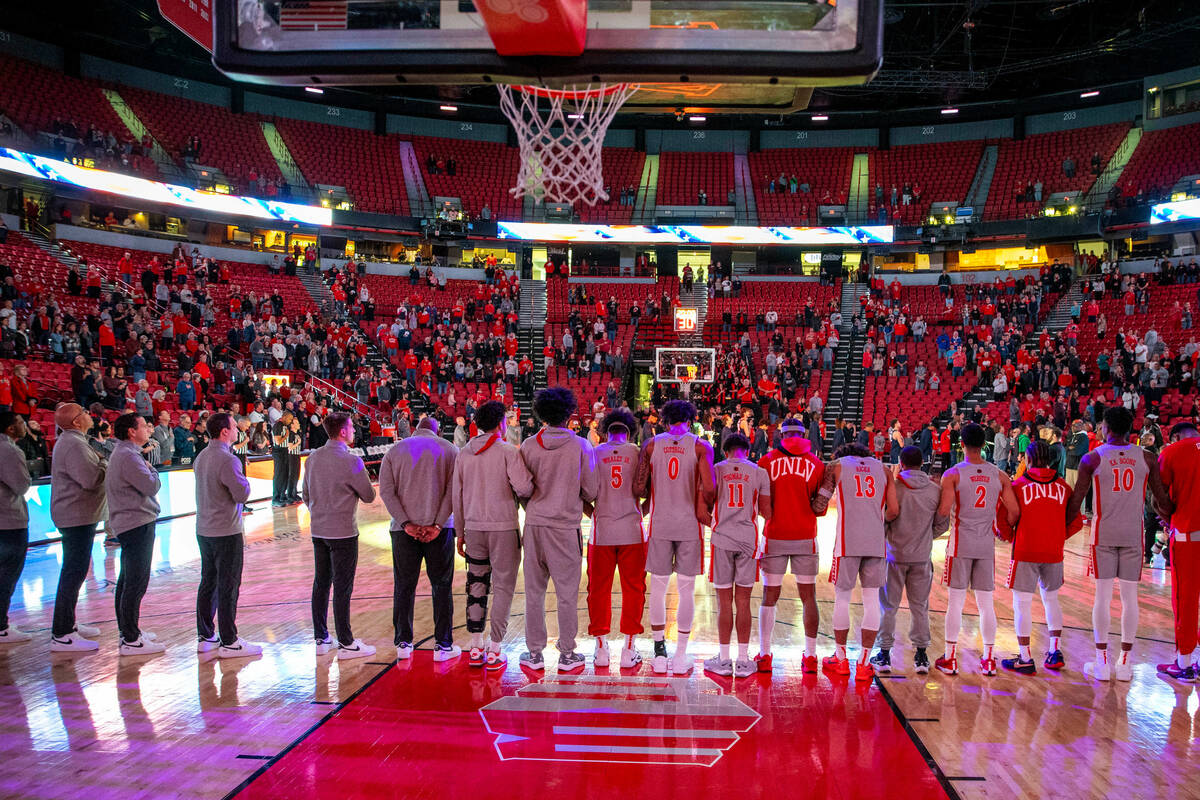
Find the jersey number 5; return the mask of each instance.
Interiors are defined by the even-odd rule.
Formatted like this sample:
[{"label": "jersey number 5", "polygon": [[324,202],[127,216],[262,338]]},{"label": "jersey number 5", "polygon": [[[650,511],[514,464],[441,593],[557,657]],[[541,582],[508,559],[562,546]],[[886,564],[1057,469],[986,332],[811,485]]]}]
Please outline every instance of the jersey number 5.
[{"label": "jersey number 5", "polygon": [[611,477],[610,484],[613,489],[620,489],[623,483],[622,472],[622,467],[619,465],[611,465]]}]

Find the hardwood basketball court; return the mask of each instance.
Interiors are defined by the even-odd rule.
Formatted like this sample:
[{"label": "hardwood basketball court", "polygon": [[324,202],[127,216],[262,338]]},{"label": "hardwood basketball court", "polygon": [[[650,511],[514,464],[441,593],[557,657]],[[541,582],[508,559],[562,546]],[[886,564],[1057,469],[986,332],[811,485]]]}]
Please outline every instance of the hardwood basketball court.
[{"label": "hardwood basketball court", "polygon": [[[494,785],[593,796],[624,790],[732,796],[745,792],[747,778],[769,758],[773,780],[807,796],[870,797],[888,789],[879,781],[901,779],[924,797],[1043,796],[1200,797],[1189,776],[1197,703],[1195,688],[1160,679],[1152,665],[1172,656],[1168,576],[1150,568],[1143,571],[1141,624],[1133,683],[1095,683],[1081,673],[1091,656],[1091,596],[1080,534],[1069,543],[1063,599],[1067,669],[1060,674],[979,676],[976,619],[968,602],[959,677],[912,674],[905,608],[899,613],[893,673],[866,685],[797,673],[802,646],[794,587],[786,587],[780,605],[774,675],[736,680],[703,676],[665,680],[648,669],[595,671],[590,663],[581,675],[557,677],[551,648],[545,677],[526,675],[515,663],[523,647],[521,584],[505,648],[511,662],[503,676],[468,668],[466,658],[434,665],[427,640],[410,663],[395,664],[390,618],[392,585],[387,516],[378,502],[360,511],[361,555],[353,609],[356,635],[380,648],[372,660],[343,662],[314,655],[308,608],[312,566],[305,508],[259,509],[247,519],[247,547],[239,626],[245,638],[266,644],[261,658],[225,662],[195,654],[194,597],[199,565],[191,517],[159,525],[153,578],[143,608],[143,624],[169,645],[162,657],[117,659],[113,601],[117,552],[97,544],[93,570],[80,600],[80,620],[103,628],[99,653],[51,656],[47,646],[60,551],[57,545],[34,548],[14,599],[13,624],[36,633],[34,643],[0,648],[0,694],[7,709],[0,726],[8,766],[0,790],[3,797],[76,798],[85,785],[93,797],[366,796],[388,791],[407,796],[427,785],[452,798]],[[519,750],[546,746],[569,711],[540,708],[518,723],[511,714],[492,729],[486,707],[507,696],[616,701],[676,702],[697,713],[695,699],[730,695],[761,719],[714,748],[697,740],[602,738],[601,747],[722,752],[714,764],[545,762]],[[715,650],[715,594],[702,580],[690,652],[700,661]],[[1010,592],[1000,589],[998,653],[1015,652]],[[817,593],[823,605],[821,655],[831,650],[832,595],[825,562]],[[931,654],[940,651],[945,589],[934,585]],[[455,624],[464,640],[464,570],[460,558],[455,580]],[[661,723],[666,705],[631,725],[604,723],[603,728],[679,728]],[[432,634],[430,603],[419,599],[418,638]],[[829,553],[834,512],[821,522],[822,552]],[[1044,649],[1045,629],[1037,609],[1033,650]],[[567,745],[592,745],[589,737],[567,737]],[[711,715],[688,727],[715,727]],[[997,572],[1005,575],[1007,558],[999,553]],[[644,656],[650,649],[648,633],[639,641]],[[945,546],[937,542],[935,568]]]}]

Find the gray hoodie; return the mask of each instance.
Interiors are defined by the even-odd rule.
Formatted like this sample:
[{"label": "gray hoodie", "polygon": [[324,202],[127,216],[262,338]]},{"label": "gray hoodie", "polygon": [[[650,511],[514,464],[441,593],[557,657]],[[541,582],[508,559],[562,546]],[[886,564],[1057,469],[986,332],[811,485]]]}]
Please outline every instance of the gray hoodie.
[{"label": "gray hoodie", "polygon": [[586,440],[563,428],[544,427],[535,435],[525,440],[520,447],[521,456],[533,478],[533,491],[526,508],[526,525],[542,526],[575,530],[580,527],[583,511],[583,501],[593,502],[597,494],[597,478],[592,447]]},{"label": "gray hoodie", "polygon": [[493,438],[493,434],[482,434],[470,440],[460,453],[454,467],[451,493],[453,513],[459,531],[514,531],[519,529],[516,497],[529,497],[533,492],[533,481],[517,447],[502,439]]},{"label": "gray hoodie", "polygon": [[452,444],[428,429],[419,427],[412,436],[394,444],[384,457],[379,469],[379,494],[392,518],[391,531],[402,531],[406,522],[421,526],[435,525],[441,528],[446,527],[451,513],[450,486],[458,451]]},{"label": "gray hoodie", "polygon": [[938,516],[937,512],[940,496],[940,486],[921,470],[902,470],[896,482],[899,516],[887,525],[886,538],[886,554],[888,561],[900,563],[917,563],[930,561],[933,539],[947,531],[949,523],[949,516]]}]

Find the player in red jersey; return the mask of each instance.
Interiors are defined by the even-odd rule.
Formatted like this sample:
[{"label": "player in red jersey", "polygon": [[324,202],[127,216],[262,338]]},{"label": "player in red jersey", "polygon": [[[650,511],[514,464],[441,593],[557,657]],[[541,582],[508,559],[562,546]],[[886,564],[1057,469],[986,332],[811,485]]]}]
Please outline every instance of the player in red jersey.
[{"label": "player in red jersey", "polygon": [[1159,673],[1187,682],[1194,681],[1197,673],[1197,631],[1200,602],[1200,431],[1193,420],[1176,423],[1170,431],[1170,443],[1161,453],[1159,461],[1161,477],[1173,507],[1157,509],[1161,516],[1169,516],[1168,535],[1169,539],[1172,600],[1175,622],[1176,659],[1158,666]]},{"label": "player in red jersey", "polygon": [[1044,440],[1031,441],[1026,451],[1027,471],[1011,483],[1019,511],[1019,520],[1016,526],[1011,525],[1007,514],[997,514],[996,529],[1000,538],[1013,543],[1012,556],[1007,585],[1013,591],[1014,621],[1020,651],[1017,657],[1000,661],[1005,669],[1028,675],[1037,673],[1031,651],[1032,619],[1032,598],[1035,587],[1040,590],[1050,640],[1044,666],[1048,669],[1059,670],[1065,666],[1060,644],[1063,623],[1058,591],[1063,585],[1063,554],[1065,541],[1082,527],[1079,517],[1068,527],[1066,511],[1071,493],[1070,486],[1056,475],[1050,447]]},{"label": "player in red jersey", "polygon": [[816,596],[816,580],[818,572],[817,535],[817,516],[813,513],[811,505],[821,486],[825,470],[823,462],[811,452],[811,445],[800,419],[788,418],[781,424],[781,444],[760,459],[758,464],[770,477],[773,512],[765,527],[766,549],[760,563],[763,574],[763,597],[759,612],[760,654],[755,658],[760,672],[770,672],[772,668],[771,638],[784,575],[790,566],[803,607],[805,646],[802,668],[805,673],[817,673],[816,645],[820,619]]}]

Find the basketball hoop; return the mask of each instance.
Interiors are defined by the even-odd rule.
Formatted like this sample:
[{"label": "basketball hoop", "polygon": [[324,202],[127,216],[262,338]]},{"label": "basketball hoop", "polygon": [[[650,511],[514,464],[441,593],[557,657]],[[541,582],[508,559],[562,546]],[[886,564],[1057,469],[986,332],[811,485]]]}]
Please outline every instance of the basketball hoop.
[{"label": "basketball hoop", "polygon": [[[609,199],[604,186],[602,167],[602,148],[606,132],[618,110],[639,88],[636,84],[618,83],[556,89],[527,85],[499,85],[500,107],[514,127],[520,144],[520,165],[517,183],[509,192],[515,197],[530,195],[538,201],[595,204]],[[541,98],[549,101],[549,109],[538,108]]]}]

